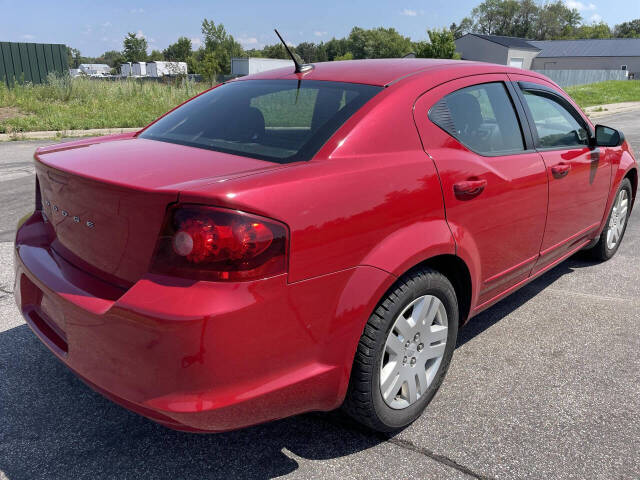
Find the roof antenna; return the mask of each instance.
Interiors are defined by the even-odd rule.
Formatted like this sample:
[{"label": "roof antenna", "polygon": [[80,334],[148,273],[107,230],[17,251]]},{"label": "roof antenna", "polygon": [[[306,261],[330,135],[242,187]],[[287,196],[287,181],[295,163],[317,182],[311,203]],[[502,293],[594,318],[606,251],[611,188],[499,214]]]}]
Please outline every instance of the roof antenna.
[{"label": "roof antenna", "polygon": [[310,64],[302,64],[298,62],[298,61],[281,36],[277,30],[278,29],[274,29],[276,34],[284,46],[289,55],[293,61],[295,65],[295,73],[303,73],[308,71],[314,68],[314,66]]}]

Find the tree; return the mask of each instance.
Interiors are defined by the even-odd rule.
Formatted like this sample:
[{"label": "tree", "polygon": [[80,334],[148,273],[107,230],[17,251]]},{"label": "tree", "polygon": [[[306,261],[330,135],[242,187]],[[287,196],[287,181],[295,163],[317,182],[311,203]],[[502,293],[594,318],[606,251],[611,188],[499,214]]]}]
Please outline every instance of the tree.
[{"label": "tree", "polygon": [[626,22],[624,22],[615,26],[614,31],[614,36],[617,38],[636,38],[640,37],[640,19],[636,19]]},{"label": "tree", "polygon": [[157,50],[152,50],[152,52],[151,53],[147,59],[147,61],[162,61],[165,59],[163,54],[161,51]]},{"label": "tree", "polygon": [[536,4],[534,0],[519,0],[518,8],[513,19],[513,23],[510,29],[505,29],[505,31],[509,31],[511,35],[523,38],[533,38],[535,35],[535,29],[536,21],[540,13],[540,7]]},{"label": "tree", "polygon": [[315,43],[311,42],[302,42],[295,47],[296,53],[300,56],[304,63],[310,63],[322,61],[318,59],[318,47]]},{"label": "tree", "polygon": [[581,16],[577,10],[568,8],[561,0],[556,0],[555,2],[546,4],[541,8],[534,28],[534,35],[537,40],[550,40],[566,38],[570,38],[575,35],[575,31],[580,24],[582,19]]},{"label": "tree", "polygon": [[163,52],[165,59],[169,61],[177,61],[186,62],[192,53],[192,43],[190,39],[183,36],[178,38],[176,42],[168,46]]},{"label": "tree", "polygon": [[244,52],[242,46],[236,41],[232,35],[228,34],[222,24],[217,25],[211,20],[203,19],[201,31],[204,37],[205,51],[212,54],[216,58],[220,69],[218,73],[230,73],[231,58],[243,56]]},{"label": "tree", "polygon": [[266,58],[283,59],[290,59],[290,57],[286,50],[282,44],[283,43],[278,43],[271,45],[267,45],[263,48],[262,52],[262,56]]},{"label": "tree", "polygon": [[455,58],[459,59],[461,57],[456,53],[455,48],[456,48],[453,34],[449,29],[436,30],[427,30],[430,42],[418,42],[414,44],[415,53],[417,57],[428,58],[443,58],[450,59]]},{"label": "tree", "polygon": [[217,74],[224,73],[221,66],[224,62],[223,53],[219,48],[214,51],[208,51],[204,50],[204,54],[201,60],[197,61],[193,70],[202,75],[204,79],[212,85],[215,83]]},{"label": "tree", "polygon": [[[535,0],[485,0],[473,9],[470,16],[463,19],[460,25],[453,24],[449,27],[456,39],[468,32],[519,37],[540,40],[566,38],[573,38],[577,35],[582,19],[578,10],[569,8],[560,0],[555,0],[539,6]],[[602,30],[598,29],[598,35],[603,35]],[[596,33],[585,31],[591,35]]]},{"label": "tree", "polygon": [[464,17],[458,26],[455,22],[450,25],[449,29],[454,37],[455,40],[469,33],[473,30],[473,20],[468,17]]},{"label": "tree", "polygon": [[348,52],[343,55],[338,56],[334,58],[334,61],[351,60],[355,59],[354,58],[352,53],[350,52]]},{"label": "tree", "polygon": [[486,0],[472,10],[471,15],[473,22],[473,31],[477,33],[493,35],[510,35],[512,26],[514,25],[515,19],[519,11],[519,2],[516,0]]},{"label": "tree", "polygon": [[604,39],[612,37],[612,32],[610,26],[602,21],[598,23],[593,23],[589,25],[584,24],[577,28],[575,35],[575,38],[582,39]]},{"label": "tree", "polygon": [[354,58],[358,59],[369,58],[395,58],[404,56],[412,51],[412,43],[410,39],[401,35],[393,28],[386,29],[382,27],[366,30],[359,27],[354,27],[351,32],[348,38],[348,51],[352,53]]},{"label": "tree", "polygon": [[77,49],[69,47],[66,47],[68,63],[69,67],[77,69],[80,63],[82,63],[81,60],[81,52]]},{"label": "tree", "polygon": [[321,44],[326,54],[327,60],[332,61],[337,57],[345,55],[348,51],[349,46],[346,38],[337,39],[333,38],[325,43]]},{"label": "tree", "polygon": [[122,54],[124,58],[125,62],[139,62],[146,61],[147,57],[147,42],[145,38],[129,31],[123,42],[123,50]]},{"label": "tree", "polygon": [[121,52],[114,50],[110,51],[106,51],[99,58],[100,61],[97,63],[107,63],[110,67],[115,68],[119,67],[124,62],[124,58]]}]

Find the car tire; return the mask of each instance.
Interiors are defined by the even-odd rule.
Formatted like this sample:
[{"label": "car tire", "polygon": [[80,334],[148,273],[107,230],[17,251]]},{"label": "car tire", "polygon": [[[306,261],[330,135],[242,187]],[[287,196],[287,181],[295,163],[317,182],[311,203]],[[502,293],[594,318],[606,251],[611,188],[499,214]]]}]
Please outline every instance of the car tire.
[{"label": "car tire", "polygon": [[[621,183],[608,216],[604,229],[594,246],[588,251],[592,258],[599,261],[604,261],[608,260],[614,256],[618,249],[626,231],[629,217],[631,212],[632,198],[632,190],[631,183],[627,177]],[[626,199],[623,216],[620,216],[621,202]]]},{"label": "car tire", "polygon": [[[455,291],[449,280],[443,274],[428,268],[423,268],[405,274],[381,301],[367,322],[357,348],[343,410],[356,421],[376,431],[390,433],[402,429],[418,418],[432,399],[443,381],[455,348],[459,323],[458,304]],[[429,356],[442,354],[437,358]]]}]

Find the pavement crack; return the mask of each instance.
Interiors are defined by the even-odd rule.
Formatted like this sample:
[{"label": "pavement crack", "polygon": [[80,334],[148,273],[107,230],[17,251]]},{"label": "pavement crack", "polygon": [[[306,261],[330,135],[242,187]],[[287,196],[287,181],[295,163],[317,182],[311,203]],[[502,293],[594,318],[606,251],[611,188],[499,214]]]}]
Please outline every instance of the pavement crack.
[{"label": "pavement crack", "polygon": [[465,466],[446,456],[438,454],[426,448],[417,446],[409,441],[397,438],[387,438],[386,441],[401,448],[426,456],[431,459],[476,479],[483,480],[492,480],[492,477],[491,477],[477,473]]},{"label": "pavement crack", "polygon": [[312,415],[322,421],[337,427],[349,430],[354,433],[369,438],[373,437],[379,440],[383,443],[390,443],[398,447],[427,457],[437,462],[473,478],[480,480],[494,480],[492,477],[477,473],[467,467],[444,455],[438,454],[426,448],[417,446],[410,441],[391,436],[387,434],[373,431],[354,422],[350,418],[342,419],[336,418],[335,414],[322,414],[316,413]]}]

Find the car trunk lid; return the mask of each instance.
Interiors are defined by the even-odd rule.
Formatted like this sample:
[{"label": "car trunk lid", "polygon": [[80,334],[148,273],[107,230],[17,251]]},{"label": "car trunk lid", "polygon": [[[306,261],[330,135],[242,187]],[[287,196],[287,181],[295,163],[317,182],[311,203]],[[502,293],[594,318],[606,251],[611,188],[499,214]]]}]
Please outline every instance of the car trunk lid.
[{"label": "car trunk lid", "polygon": [[182,189],[282,166],[264,161],[157,141],[131,138],[123,140],[47,148],[36,152],[36,171],[42,199],[43,211],[55,231],[51,247],[64,258],[82,269],[118,285],[127,286],[138,280],[148,269],[167,206],[177,200]]}]

